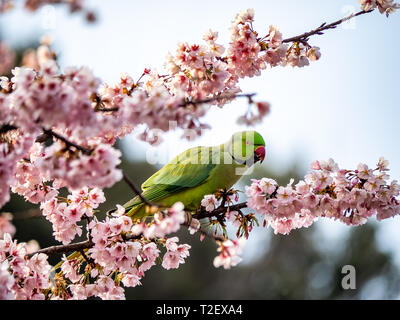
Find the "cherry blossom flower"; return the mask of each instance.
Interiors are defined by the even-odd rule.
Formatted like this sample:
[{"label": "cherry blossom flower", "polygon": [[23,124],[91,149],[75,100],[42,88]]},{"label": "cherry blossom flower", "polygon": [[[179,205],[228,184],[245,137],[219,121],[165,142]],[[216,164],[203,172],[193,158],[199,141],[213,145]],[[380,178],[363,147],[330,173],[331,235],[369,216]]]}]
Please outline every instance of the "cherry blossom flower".
[{"label": "cherry blossom flower", "polygon": [[319,47],[315,47],[315,46],[311,48],[307,51],[307,57],[308,57],[310,61],[314,61],[319,60],[321,56],[320,49]]},{"label": "cherry blossom flower", "polygon": [[241,224],[242,220],[241,216],[238,211],[227,211],[225,215],[227,219],[227,221],[231,222],[231,224],[235,227],[239,227]]},{"label": "cherry blossom flower", "polygon": [[104,276],[100,276],[98,281],[96,283],[95,289],[94,289],[96,292],[96,296],[100,297],[101,299],[108,300],[125,300],[124,290],[113,281],[110,277]]},{"label": "cherry blossom flower", "polygon": [[200,221],[194,218],[193,217],[190,221],[190,225],[188,226],[188,230],[191,235],[195,234],[198,230],[199,231],[201,226]]},{"label": "cherry blossom flower", "polygon": [[218,256],[214,258],[214,266],[217,268],[221,266],[225,269],[229,269],[237,265],[243,259],[239,256],[242,252],[243,247],[246,241],[244,238],[240,238],[236,240],[227,240],[221,243],[219,249],[218,247],[218,252],[221,252]]},{"label": "cherry blossom flower", "polygon": [[179,267],[179,265],[184,263],[185,261],[184,259],[189,256],[189,249],[192,247],[186,244],[180,245],[176,244],[179,240],[179,238],[178,237],[175,237],[167,239],[165,246],[167,248],[167,252],[164,255],[162,265],[165,269],[169,270],[170,269],[175,269]]},{"label": "cherry blossom flower", "polygon": [[203,206],[204,207],[206,211],[210,212],[214,210],[218,205],[219,203],[215,196],[216,195],[206,195],[201,202],[201,206]]},{"label": "cherry blossom flower", "polygon": [[389,161],[385,159],[382,157],[380,157],[377,166],[380,172],[381,171],[387,171],[388,169]]},{"label": "cherry blossom flower", "polygon": [[77,260],[75,259],[68,260],[65,255],[64,255],[62,259],[63,262],[61,266],[61,269],[65,276],[74,283],[79,281],[80,280],[82,276],[78,272],[79,268],[78,264],[79,264]]}]

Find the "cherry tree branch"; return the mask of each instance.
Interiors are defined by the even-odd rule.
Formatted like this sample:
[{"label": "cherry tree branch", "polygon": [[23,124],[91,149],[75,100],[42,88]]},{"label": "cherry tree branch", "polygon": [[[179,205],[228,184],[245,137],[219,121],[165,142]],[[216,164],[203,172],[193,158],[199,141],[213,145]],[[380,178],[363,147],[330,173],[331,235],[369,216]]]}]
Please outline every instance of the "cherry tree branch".
[{"label": "cherry tree branch", "polygon": [[[68,148],[73,147],[85,154],[90,156],[93,151],[93,149],[86,148],[73,142],[69,140],[63,136],[55,132],[51,129],[47,129],[43,127],[42,129],[43,133],[44,134],[40,135],[36,138],[36,142],[40,142],[41,143],[46,141],[47,140],[51,137],[58,139],[65,143]],[[20,129],[17,126],[6,123],[2,124],[0,124],[0,135],[8,133],[9,131],[18,130]]]},{"label": "cherry tree branch", "polygon": [[322,35],[324,30],[332,29],[336,28],[336,27],[344,22],[349,20],[355,17],[372,12],[375,9],[367,11],[363,11],[363,10],[359,12],[351,14],[348,16],[338,20],[329,24],[323,23],[322,25],[317,28],[308,32],[306,32],[300,35],[285,39],[281,42],[286,43],[295,42],[299,42],[307,44],[309,37],[316,35]]},{"label": "cherry tree branch", "polygon": [[51,129],[42,128],[43,131],[45,135],[51,136],[62,141],[63,142],[68,146],[66,147],[73,147],[85,154],[90,156],[93,151],[93,149],[86,148],[75,143],[71,141],[59,134],[55,132]]},{"label": "cherry tree branch", "polygon": [[82,250],[91,248],[94,244],[90,240],[86,240],[81,242],[73,243],[66,245],[60,245],[52,246],[45,248],[29,254],[26,256],[30,257],[34,256],[36,254],[45,253],[43,254],[51,255],[63,253],[66,253],[74,251],[82,251]]},{"label": "cherry tree branch", "polygon": [[193,105],[209,103],[215,101],[224,100],[222,99],[227,99],[246,98],[249,100],[249,104],[253,102],[252,98],[257,94],[255,93],[250,93],[246,94],[242,94],[224,95],[220,95],[200,100],[189,100],[185,101],[178,106],[183,107],[189,105]]},{"label": "cherry tree branch", "polygon": [[[50,246],[29,254],[26,256],[31,257],[37,254],[43,253],[49,255],[67,253],[75,251],[81,252],[83,250],[91,248],[95,245],[91,240],[86,240],[80,242],[63,245]],[[239,210],[247,207],[247,203],[245,202],[229,206],[221,206],[210,212],[206,211],[204,208],[200,208],[192,217],[193,218],[199,219],[217,217],[228,210],[233,211]],[[225,239],[217,235],[211,235],[205,231],[199,228],[198,232],[207,237],[211,238],[216,241],[222,241]],[[122,238],[125,241],[141,239],[141,235],[123,235]],[[185,222],[181,226],[190,227],[190,223]]]},{"label": "cherry tree branch", "polygon": [[225,213],[227,210],[232,211],[238,211],[247,207],[247,202],[244,202],[233,205],[223,206],[220,206],[214,210],[210,212],[206,211],[204,207],[199,208],[197,211],[193,216],[193,218],[200,219],[216,217],[223,213]]},{"label": "cherry tree branch", "polygon": [[[218,101],[226,99],[247,98],[249,102],[249,103],[253,103],[252,97],[253,98],[258,93],[247,93],[243,94],[221,95],[213,96],[209,98],[198,100],[186,100],[179,104],[178,106],[180,107],[184,107],[188,105],[196,105],[209,103],[214,101]],[[119,110],[119,108],[117,107],[108,108],[102,107],[98,107],[94,110],[100,112],[114,112]]]}]

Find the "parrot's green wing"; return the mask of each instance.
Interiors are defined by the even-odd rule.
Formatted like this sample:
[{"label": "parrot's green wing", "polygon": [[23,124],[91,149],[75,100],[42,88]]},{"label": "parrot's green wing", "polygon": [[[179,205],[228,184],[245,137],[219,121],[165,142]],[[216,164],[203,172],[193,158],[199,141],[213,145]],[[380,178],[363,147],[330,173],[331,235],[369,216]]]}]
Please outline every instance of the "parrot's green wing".
[{"label": "parrot's green wing", "polygon": [[[212,148],[202,147],[196,147],[188,150],[179,155],[152,176],[142,184],[143,191],[142,196],[150,202],[156,203],[160,200],[173,194],[177,193],[186,189],[195,187],[205,182],[209,178],[212,171],[217,165],[212,160]],[[126,211],[129,211],[136,206],[142,203],[141,199],[139,197],[135,197],[124,205]]]}]

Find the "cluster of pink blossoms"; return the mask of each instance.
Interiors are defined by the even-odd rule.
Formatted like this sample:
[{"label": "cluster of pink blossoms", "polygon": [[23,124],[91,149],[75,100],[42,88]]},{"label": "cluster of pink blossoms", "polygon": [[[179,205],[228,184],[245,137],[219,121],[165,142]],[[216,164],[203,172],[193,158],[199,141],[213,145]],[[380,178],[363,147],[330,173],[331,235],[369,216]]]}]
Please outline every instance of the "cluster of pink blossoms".
[{"label": "cluster of pink blossoms", "polygon": [[[366,164],[359,164],[356,170],[342,170],[331,158],[327,161],[315,161],[310,167],[314,170],[295,185],[293,178],[287,186],[279,186],[275,180],[267,178],[263,178],[259,180],[253,179],[251,186],[245,186],[247,198],[246,206],[262,216],[264,226],[269,225],[274,229],[275,233],[288,234],[291,230],[309,226],[320,217],[324,217],[338,220],[346,224],[355,226],[366,223],[368,218],[376,216],[377,220],[382,220],[400,214],[400,186],[395,180],[389,183],[388,166],[388,161],[381,157],[375,169],[370,169]],[[215,234],[222,230],[222,234],[226,237],[226,221],[237,229],[237,239],[233,241],[228,239],[219,244],[218,251],[222,253],[214,259],[214,263],[216,267],[222,266],[226,269],[236,265],[241,260],[240,255],[245,240],[249,235],[257,221],[253,213],[245,215],[240,209],[236,210],[234,202],[238,201],[237,194],[234,192],[224,199],[228,204],[215,220],[210,219],[210,223],[217,226]],[[208,214],[221,209],[222,199],[219,195],[206,195],[201,202],[202,207]]]},{"label": "cluster of pink blossoms", "polygon": [[[87,186],[103,188],[110,187],[122,177],[121,171],[117,168],[120,162],[121,153],[110,145],[115,142],[117,129],[120,121],[95,112],[90,96],[100,83],[87,69],[71,69],[62,76],[58,75],[58,69],[53,59],[43,59],[42,72],[38,73],[26,68],[17,68],[13,70],[14,77],[10,81],[3,77],[1,81],[2,92],[0,92],[0,122],[4,133],[0,140],[0,206],[9,200],[9,187],[13,185],[13,191],[23,194],[26,199],[35,203],[43,201],[48,189],[43,183],[56,180],[59,187],[65,186],[72,190]],[[35,142],[44,131],[47,136],[46,140],[53,139],[49,147]]]},{"label": "cluster of pink blossoms", "polygon": [[13,75],[11,82],[3,78],[2,82],[4,102],[2,106],[4,111],[8,111],[9,115],[5,120],[10,123],[25,131],[40,134],[43,128],[48,129],[54,128],[58,133],[63,134],[73,142],[83,146],[93,147],[100,138],[106,139],[107,134],[114,131],[113,126],[121,123],[112,117],[105,117],[100,113],[95,112],[91,97],[97,90],[100,84],[100,80],[94,77],[91,71],[85,68],[67,68],[62,75],[55,61],[50,58],[42,62],[41,71],[37,72],[28,68],[18,67],[12,70]]},{"label": "cluster of pink blossoms", "polygon": [[[209,106],[197,102],[206,100],[211,104],[222,106],[231,101],[235,94],[241,91],[238,83],[240,78],[256,76],[269,65],[273,67],[280,65],[302,66],[307,65],[309,60],[318,60],[320,56],[319,49],[315,47],[305,47],[301,44],[296,44],[291,47],[283,43],[282,36],[275,26],[270,27],[268,35],[262,38],[253,30],[252,25],[254,17],[254,11],[250,9],[239,13],[232,23],[230,44],[227,49],[222,45],[217,43],[218,33],[209,29],[203,37],[205,44],[178,43],[178,50],[174,54],[168,53],[165,65],[168,74],[160,74],[156,71],[145,70],[139,80],[135,81],[127,75],[122,75],[120,84],[112,86],[105,86],[100,94],[108,110],[119,105],[119,113],[128,119],[126,128],[145,123],[146,128],[141,137],[150,141],[154,141],[154,130],[166,131],[170,129],[170,122],[174,122],[174,126],[185,129],[192,129],[195,135],[208,125],[201,123],[200,119],[207,111]],[[250,124],[260,121],[269,111],[269,103],[255,103],[257,111],[241,118],[240,122]],[[141,87],[140,81],[144,75],[146,79]],[[227,55],[223,56],[226,50]]]},{"label": "cluster of pink blossoms", "polygon": [[169,270],[170,269],[175,269],[179,267],[179,265],[184,263],[186,258],[189,256],[189,250],[191,246],[187,244],[183,244],[179,245],[176,243],[180,240],[179,239],[178,237],[173,237],[166,240],[165,246],[167,250],[167,251],[164,255],[162,265],[165,269]]},{"label": "cluster of pink blossoms", "polygon": [[28,251],[24,243],[19,244],[11,238],[10,234],[5,234],[0,241],[0,299],[37,300],[41,300],[45,299],[44,290],[49,289],[51,284],[49,280],[51,267],[47,261],[48,256],[42,253],[33,255],[31,258],[27,258]]},{"label": "cluster of pink blossoms", "polygon": [[74,191],[66,199],[57,197],[59,191],[55,190],[52,198],[41,203],[42,214],[52,223],[53,229],[53,237],[64,244],[70,243],[76,236],[82,234],[82,227],[77,224],[84,218],[90,218],[94,216],[94,211],[105,199],[103,192],[100,189],[96,188],[90,190],[86,188]]},{"label": "cluster of pink blossoms", "polygon": [[[34,143],[29,152],[29,159],[25,158],[17,163],[14,179],[10,184],[12,192],[22,195],[26,201],[33,203],[45,202],[54,199],[58,194],[58,189],[65,186],[74,191],[80,188],[87,188],[86,185],[92,188],[112,186],[115,182],[121,178],[121,171],[115,169],[119,162],[120,151],[111,148],[107,145],[99,145],[93,152],[93,156],[82,155],[77,159],[70,161],[65,161],[63,157],[51,156],[64,147],[59,143],[55,143],[50,147],[44,147],[38,143]],[[83,178],[79,176],[83,174]]]},{"label": "cluster of pink blossoms", "polygon": [[[35,245],[28,243],[17,244],[8,233],[4,233],[4,239],[0,241],[0,299],[86,299],[92,296],[96,296],[102,299],[125,299],[123,287],[134,287],[141,284],[140,280],[148,270],[157,264],[156,260],[160,258],[162,246],[166,249],[161,264],[166,270],[178,268],[189,255],[190,246],[186,244],[178,244],[178,237],[166,238],[165,236],[178,230],[180,225],[183,224],[185,215],[182,204],[178,203],[166,211],[158,213],[158,217],[153,221],[147,224],[143,222],[134,224],[131,218],[125,215],[124,210],[120,205],[112,217],[108,217],[103,221],[98,221],[93,210],[100,203],[104,201],[104,195],[98,190],[90,190],[84,189],[75,192],[67,198],[66,202],[57,203],[55,199],[44,203],[49,207],[54,206],[51,212],[44,213],[54,226],[75,224],[84,216],[92,221],[88,224],[89,237],[93,245],[88,249],[68,257],[64,256],[57,268],[60,272],[50,275],[51,267],[47,262],[47,255],[40,253],[28,258],[28,255],[38,249]],[[69,243],[74,237],[75,229],[70,227],[72,235],[67,236],[65,243]],[[144,234],[150,235],[148,239]],[[152,225],[157,225],[156,230]]]},{"label": "cluster of pink blossoms", "polygon": [[[56,196],[58,193],[57,189],[46,184],[50,179],[50,177],[44,175],[34,163],[35,157],[36,152],[31,152],[30,156],[30,160],[24,159],[18,162],[16,167],[14,179],[11,184],[11,188],[12,192],[16,193],[24,197],[26,201],[33,203],[37,203],[44,202]],[[40,144],[35,144],[34,147],[40,148]]]},{"label": "cluster of pink blossoms", "polygon": [[242,78],[246,76],[253,77],[251,76],[260,75],[261,70],[265,69],[269,64],[271,67],[291,65],[293,67],[302,67],[308,65],[310,60],[314,61],[319,59],[321,55],[318,47],[313,47],[299,43],[295,43],[291,46],[283,42],[282,34],[279,31],[276,26],[270,26],[268,35],[260,38],[258,34],[253,28],[254,14],[254,10],[249,9],[239,13],[236,17],[232,24],[231,31],[231,44],[228,50],[227,60],[230,72],[236,77]]},{"label": "cluster of pink blossoms", "polygon": [[[97,296],[103,299],[124,299],[124,291],[120,286],[121,282],[125,287],[134,287],[141,284],[140,280],[148,270],[154,266],[161,253],[160,246],[165,247],[166,251],[162,259],[162,266],[166,269],[177,269],[189,255],[190,246],[186,244],[178,244],[179,237],[165,238],[165,236],[177,230],[182,222],[183,210],[182,204],[177,203],[160,217],[150,223],[133,224],[132,219],[125,215],[124,210],[120,205],[112,217],[108,217],[103,221],[99,221],[94,217],[88,226],[89,234],[94,245],[86,251],[85,258],[63,258],[61,269],[63,275],[68,282],[68,287],[72,294],[71,299],[85,299],[91,296]],[[85,274],[79,272],[82,262],[87,262]],[[170,220],[179,221],[178,225]],[[158,225],[155,232],[154,224]]]},{"label": "cluster of pink blossoms", "polygon": [[358,225],[366,223],[367,219],[375,215],[379,221],[400,214],[400,203],[398,197],[400,193],[400,186],[396,181],[388,182],[389,176],[387,172],[388,161],[381,157],[376,168],[371,170],[366,164],[359,164],[356,170],[348,170],[340,169],[336,163],[331,159],[327,161],[317,161],[312,164],[313,171],[305,176],[305,179],[293,186],[293,178],[286,187],[278,185],[274,180],[266,178],[259,180],[254,180],[250,187],[246,186],[246,193],[249,198],[247,202],[248,207],[254,210],[264,217],[264,224],[268,223],[277,233],[287,234],[293,229],[310,226],[318,217],[325,217],[338,220],[348,225]]},{"label": "cluster of pink blossoms", "polygon": [[178,202],[173,205],[168,211],[168,215],[164,215],[161,211],[154,214],[153,220],[151,224],[146,224],[144,221],[135,225],[132,229],[132,233],[135,235],[143,234],[145,238],[150,239],[161,238],[168,234],[176,232],[180,229],[181,225],[185,223],[186,219],[186,214],[182,203]]},{"label": "cluster of pink blossoms", "polygon": [[[30,133],[22,134],[18,133],[15,140],[11,143],[5,142],[3,144],[0,137],[0,207],[10,200],[10,185],[13,184],[15,178],[14,176],[17,166],[17,162],[21,160],[28,151],[33,142],[35,138],[34,136],[29,134]],[[1,107],[2,98],[0,92],[0,109]],[[0,111],[0,118],[2,117],[2,113]]]},{"label": "cluster of pink blossoms", "polygon": [[40,146],[39,152],[39,156],[34,158],[34,166],[39,169],[41,176],[50,177],[51,180],[57,179],[57,185],[68,187],[70,190],[77,189],[87,186],[92,187],[104,188],[113,186],[118,181],[122,178],[122,174],[121,170],[117,168],[120,163],[121,152],[107,144],[101,143],[94,148],[90,155],[82,154],[75,158],[69,158],[64,155],[59,155],[60,150],[63,148],[62,143],[54,143],[49,147]]}]

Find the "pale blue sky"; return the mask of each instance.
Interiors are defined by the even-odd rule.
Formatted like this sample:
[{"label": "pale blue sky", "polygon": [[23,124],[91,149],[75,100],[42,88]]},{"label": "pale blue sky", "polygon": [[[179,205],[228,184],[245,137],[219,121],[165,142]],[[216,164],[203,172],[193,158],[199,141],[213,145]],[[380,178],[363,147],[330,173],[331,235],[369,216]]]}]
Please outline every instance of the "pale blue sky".
[{"label": "pale blue sky", "polygon": [[[272,111],[269,117],[256,128],[267,140],[267,162],[277,170],[283,170],[294,160],[302,162],[305,171],[309,163],[315,159],[334,158],[342,167],[353,168],[361,161],[374,166],[381,155],[390,161],[391,177],[400,180],[400,159],[399,146],[400,92],[398,88],[398,76],[400,69],[399,50],[400,12],[388,18],[375,12],[358,18],[351,23],[311,39],[310,44],[321,47],[322,59],[303,69],[279,68],[265,70],[260,77],[242,80],[241,85],[244,92],[258,92],[257,99],[269,101],[272,105]],[[54,36],[56,50],[60,52],[60,65],[87,65],[106,82],[116,82],[121,72],[127,72],[133,76],[139,76],[145,67],[162,68],[163,58],[168,51],[174,52],[178,41],[198,42],[208,27],[219,32],[221,44],[228,41],[230,23],[236,13],[247,8],[255,8],[255,27],[260,33],[267,32],[270,24],[276,24],[286,38],[317,27],[323,22],[331,22],[349,13],[350,9],[359,10],[358,1],[350,0],[226,1],[176,1],[111,1],[88,1],[99,12],[99,22],[91,26],[86,24],[80,16],[71,16],[64,10],[55,10],[54,28],[44,30],[43,25],[54,22],[42,10],[35,15],[14,11],[0,18],[0,28],[7,41],[14,44],[37,38],[44,33]],[[178,140],[179,133],[168,134],[167,140],[157,151],[165,155],[165,162],[178,152],[197,144],[218,144],[226,140],[234,132],[245,128],[235,124],[235,120],[245,110],[246,102],[241,100],[226,106],[223,110],[213,109],[205,119],[214,127],[201,138],[191,143]],[[399,218],[381,223],[381,244],[395,250],[400,262],[400,251]],[[333,222],[319,222],[322,229],[336,239],[346,227]],[[144,143],[138,148],[126,150],[131,156],[141,158],[150,150]],[[133,138],[129,137],[125,139],[127,147]]]}]

